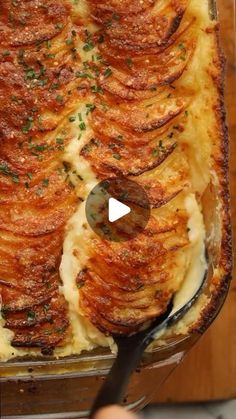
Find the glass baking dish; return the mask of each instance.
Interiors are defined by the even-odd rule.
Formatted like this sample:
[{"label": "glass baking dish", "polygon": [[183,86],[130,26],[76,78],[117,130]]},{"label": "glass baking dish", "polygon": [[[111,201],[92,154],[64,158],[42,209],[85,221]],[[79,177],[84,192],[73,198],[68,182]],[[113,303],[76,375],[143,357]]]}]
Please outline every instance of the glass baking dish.
[{"label": "glass baking dish", "polygon": [[[114,357],[107,349],[99,349],[76,357],[69,357],[57,360],[48,357],[16,359],[5,363],[0,363],[0,377],[1,417],[6,418],[57,419],[84,418],[88,416],[91,405],[97,391],[112,364]],[[188,336],[180,336],[173,338],[169,338],[164,346],[154,345],[151,351],[145,353],[140,367],[133,375],[123,404],[134,411],[140,410],[152,399],[153,395],[172,371],[180,362],[186,354],[212,322],[220,310],[226,297],[230,281],[230,276],[220,279],[224,285],[221,293],[202,328]],[[213,266],[217,267],[220,251],[222,244],[217,237],[213,237],[206,223],[214,218],[217,224],[214,187],[209,188],[203,201],[203,212],[207,214],[211,213],[211,217],[206,216],[205,220],[209,238],[209,260]],[[211,17],[216,19],[217,13],[215,0],[209,0],[209,9]],[[234,0],[221,0],[222,4],[227,5],[233,9]],[[222,23],[222,34],[228,37],[228,33]],[[210,273],[208,282],[210,287],[212,278]],[[211,210],[208,206],[213,204]]]},{"label": "glass baking dish", "polygon": [[[83,418],[87,417],[93,400],[115,357],[107,350],[98,349],[90,353],[76,357],[70,357],[58,360],[47,358],[16,360],[0,365],[1,414],[3,418],[21,418],[38,419]],[[170,339],[165,346],[154,346],[151,352],[145,353],[140,366],[133,375],[123,404],[134,411],[139,410],[150,402],[154,394],[171,372],[180,362],[188,351],[201,336],[200,331],[187,336],[180,336]],[[227,288],[220,298],[214,312],[204,327],[207,328],[219,311],[227,294]]]}]

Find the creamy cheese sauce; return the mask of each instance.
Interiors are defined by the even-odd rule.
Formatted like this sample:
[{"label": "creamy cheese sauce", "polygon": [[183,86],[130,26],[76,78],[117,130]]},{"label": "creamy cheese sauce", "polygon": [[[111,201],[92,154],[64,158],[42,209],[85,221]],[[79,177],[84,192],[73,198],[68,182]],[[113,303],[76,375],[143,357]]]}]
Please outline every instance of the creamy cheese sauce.
[{"label": "creamy cheese sauce", "polygon": [[207,267],[205,252],[205,231],[202,213],[200,212],[199,207],[193,195],[186,198],[186,208],[188,212],[190,218],[188,223],[189,233],[189,238],[191,242],[191,259],[188,270],[187,269],[186,277],[180,289],[176,295],[174,301],[174,305],[173,312],[176,312],[183,307],[186,302],[191,300],[191,299],[198,290],[201,284],[205,274]]},{"label": "creamy cheese sauce", "polygon": [[17,350],[11,346],[11,341],[13,337],[14,333],[7,329],[2,326],[4,326],[4,322],[3,318],[0,322],[0,360],[5,361],[6,361],[11,358],[17,356]]},{"label": "creamy cheese sauce", "polygon": [[[69,308],[69,316],[72,329],[72,338],[70,343],[65,347],[60,349],[56,349],[55,354],[59,356],[79,353],[83,350],[90,350],[97,346],[109,346],[112,348],[114,344],[113,339],[105,336],[94,327],[82,314],[79,309],[79,293],[76,284],[76,279],[77,275],[86,265],[87,255],[85,249],[82,245],[88,239],[92,232],[87,222],[85,212],[85,202],[83,202],[71,219],[68,224],[63,249],[63,254],[60,269],[60,273],[63,284],[61,290],[67,300]],[[79,157],[79,152],[92,132],[87,131],[81,138],[78,143],[77,134],[72,140],[66,151],[64,159],[72,164],[74,168],[78,170],[82,175],[85,181],[86,189],[84,192],[85,198],[97,183],[96,177],[89,165],[83,157]],[[84,120],[86,121],[84,114]]]}]

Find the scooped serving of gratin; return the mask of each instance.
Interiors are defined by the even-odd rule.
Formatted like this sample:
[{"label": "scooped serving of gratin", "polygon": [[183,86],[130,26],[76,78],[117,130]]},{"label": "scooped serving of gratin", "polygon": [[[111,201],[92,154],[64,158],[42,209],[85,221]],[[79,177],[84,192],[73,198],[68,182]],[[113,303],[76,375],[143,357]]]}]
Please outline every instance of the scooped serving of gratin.
[{"label": "scooped serving of gratin", "polygon": [[[0,0],[0,291],[0,360],[29,355],[48,355],[57,357],[73,355],[101,346],[114,348],[113,335],[132,335],[163,313],[174,295],[186,298],[198,287],[207,265],[207,248],[212,236],[221,244],[211,251],[213,274],[208,290],[178,325],[171,329],[169,335],[187,334],[204,328],[231,271],[231,256],[228,181],[228,137],[225,122],[223,87],[224,58],[220,49],[218,23],[209,14],[209,0]],[[129,240],[110,240],[108,228],[103,224],[103,235],[97,234],[90,225],[86,211],[86,201],[96,185],[115,178],[133,183],[144,191],[149,202],[150,213],[145,227]],[[134,203],[140,210],[142,201]],[[207,192],[213,191],[208,203]],[[96,220],[96,212],[89,215]]]}]

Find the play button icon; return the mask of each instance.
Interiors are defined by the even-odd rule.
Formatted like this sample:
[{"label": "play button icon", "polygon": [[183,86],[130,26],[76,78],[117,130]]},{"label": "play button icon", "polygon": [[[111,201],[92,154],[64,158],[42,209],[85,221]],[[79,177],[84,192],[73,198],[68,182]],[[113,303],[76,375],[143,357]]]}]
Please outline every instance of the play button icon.
[{"label": "play button icon", "polygon": [[106,240],[117,242],[131,240],[144,230],[148,222],[150,215],[150,207],[148,197],[146,192],[138,183],[122,177],[117,177],[104,180],[96,185],[90,192],[86,202],[86,214],[87,220],[90,226],[96,234]]},{"label": "play button icon", "polygon": [[112,223],[120,219],[126,215],[130,213],[131,209],[130,207],[126,205],[114,198],[109,198],[108,214],[108,218],[111,223]]}]

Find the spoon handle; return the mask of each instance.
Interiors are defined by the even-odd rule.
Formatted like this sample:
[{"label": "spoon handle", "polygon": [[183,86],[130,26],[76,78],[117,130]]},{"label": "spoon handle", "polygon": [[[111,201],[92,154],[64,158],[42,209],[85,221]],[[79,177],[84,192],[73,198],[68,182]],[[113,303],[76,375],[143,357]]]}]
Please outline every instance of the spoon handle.
[{"label": "spoon handle", "polygon": [[126,337],[124,344],[122,339],[117,340],[118,349],[118,353],[116,358],[111,369],[98,393],[94,403],[90,414],[90,418],[92,418],[96,411],[101,408],[109,405],[116,404],[120,404],[124,398],[126,389],[131,375],[134,371],[138,364],[141,359],[144,349],[143,342],[143,338],[138,342],[131,338],[127,339]]},{"label": "spoon handle", "polygon": [[173,306],[172,301],[168,305],[166,312],[158,318],[157,325],[151,325],[149,329],[140,332],[129,337],[120,337],[114,338],[118,348],[117,356],[111,369],[99,391],[91,410],[90,417],[91,419],[97,410],[103,407],[114,404],[120,404],[124,398],[130,377],[138,365],[142,357],[144,351],[155,338],[157,332],[165,328],[167,324],[169,315]]},{"label": "spoon handle", "polygon": [[114,338],[117,344],[118,350],[117,356],[109,373],[99,391],[91,410],[90,417],[91,419],[98,409],[109,405],[121,403],[123,398],[131,375],[141,360],[143,352],[156,337],[160,333],[165,329],[178,322],[189,310],[200,296],[208,278],[209,269],[205,271],[201,284],[198,289],[189,301],[176,311],[173,311],[173,297],[170,302],[165,313],[164,313],[153,322],[148,329],[142,331],[129,337],[124,337]]}]

